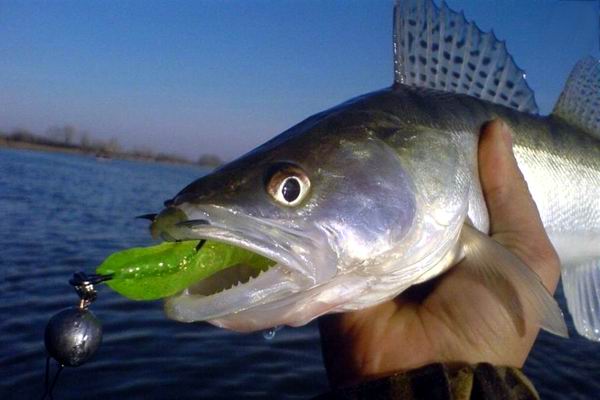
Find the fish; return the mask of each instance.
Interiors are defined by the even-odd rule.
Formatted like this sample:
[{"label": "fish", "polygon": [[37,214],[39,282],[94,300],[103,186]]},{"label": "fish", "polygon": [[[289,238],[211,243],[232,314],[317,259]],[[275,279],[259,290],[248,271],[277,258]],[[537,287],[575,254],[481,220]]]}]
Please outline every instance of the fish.
[{"label": "fish", "polygon": [[540,213],[545,228],[560,258],[563,289],[578,333],[591,340],[600,341],[600,127],[600,61],[588,56],[576,64],[551,115],[540,116],[532,90],[504,43],[443,3],[439,7],[431,0],[397,0],[394,6],[394,83],[389,87],[359,96],[310,117],[235,160],[192,182],[166,203],[152,223],[151,231],[167,240],[213,240],[244,248],[274,261],[272,268],[249,277],[242,265],[229,268],[225,274],[203,280],[166,299],[163,307],[168,318],[184,322],[204,321],[235,331],[254,331],[281,325],[301,326],[322,315],[363,309],[393,298],[414,285],[434,279],[464,259],[473,260],[473,276],[502,299],[511,313],[520,314],[524,306],[531,310],[534,323],[559,336],[568,336],[562,311],[534,272],[487,235],[491,225],[478,174],[477,154],[480,131],[485,122],[500,118],[514,131],[513,151]]}]

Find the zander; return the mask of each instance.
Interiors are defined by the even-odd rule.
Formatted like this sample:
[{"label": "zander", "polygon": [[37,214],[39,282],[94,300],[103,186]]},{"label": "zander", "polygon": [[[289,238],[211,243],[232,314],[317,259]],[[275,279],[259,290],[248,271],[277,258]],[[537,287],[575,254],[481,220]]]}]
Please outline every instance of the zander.
[{"label": "zander", "polygon": [[561,258],[564,291],[578,332],[591,340],[600,339],[600,63],[591,57],[577,63],[552,114],[540,117],[532,91],[502,42],[442,4],[439,9],[431,0],[409,0],[396,3],[394,19],[395,83],[389,88],[364,95],[311,117],[236,160],[190,184],[165,205],[165,209],[153,222],[153,231],[168,240],[210,239],[243,248],[273,260],[274,265],[257,277],[226,290],[208,278],[165,300],[166,315],[180,321],[204,321],[243,332],[284,324],[299,326],[325,313],[362,309],[392,298],[412,285],[434,278],[464,258],[472,259],[473,276],[503,299],[506,308],[517,315],[527,309],[527,318],[556,334],[566,335],[566,327],[558,306],[531,270],[486,235],[489,228],[488,214],[479,181],[477,162],[478,135],[484,122],[501,117],[515,131],[514,150],[549,235]]}]

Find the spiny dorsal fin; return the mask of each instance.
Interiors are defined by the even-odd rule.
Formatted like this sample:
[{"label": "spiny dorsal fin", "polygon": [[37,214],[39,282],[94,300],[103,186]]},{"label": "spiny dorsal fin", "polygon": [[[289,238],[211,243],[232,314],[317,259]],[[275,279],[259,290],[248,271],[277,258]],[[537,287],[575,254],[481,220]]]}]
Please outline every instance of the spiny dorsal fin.
[{"label": "spiny dorsal fin", "polygon": [[600,137],[600,60],[590,56],[579,61],[573,69],[554,109],[553,114],[582,129],[590,133],[595,136]]},{"label": "spiny dorsal fin", "polygon": [[493,33],[484,33],[473,23],[466,20],[463,14],[452,11],[443,2],[440,9],[430,0],[396,0],[394,19],[395,83],[400,84],[465,94],[522,111],[532,113],[538,112],[533,92],[526,83],[524,71],[517,67],[511,55],[507,52],[505,43],[498,40]]}]

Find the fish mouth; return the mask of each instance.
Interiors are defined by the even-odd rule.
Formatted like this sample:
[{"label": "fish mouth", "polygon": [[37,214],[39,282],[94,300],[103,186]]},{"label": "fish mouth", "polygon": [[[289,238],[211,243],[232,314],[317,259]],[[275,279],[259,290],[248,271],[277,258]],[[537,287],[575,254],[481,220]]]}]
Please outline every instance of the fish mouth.
[{"label": "fish mouth", "polygon": [[244,249],[272,260],[270,267],[258,269],[244,264],[234,265],[192,284],[178,294],[166,299],[164,309],[168,318],[183,322],[208,321],[274,302],[311,287],[318,283],[317,278],[310,270],[313,263],[309,256],[316,246],[314,240],[299,231],[262,219],[243,215],[219,206],[199,206],[183,204],[176,207],[169,207],[161,212],[151,226],[151,231],[154,236],[160,236],[167,241],[204,239],[222,242]]}]

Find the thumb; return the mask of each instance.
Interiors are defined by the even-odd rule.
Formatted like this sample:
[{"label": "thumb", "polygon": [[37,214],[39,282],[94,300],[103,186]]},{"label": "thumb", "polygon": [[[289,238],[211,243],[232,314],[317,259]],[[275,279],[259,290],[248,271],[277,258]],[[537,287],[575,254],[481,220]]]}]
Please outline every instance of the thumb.
[{"label": "thumb", "polygon": [[513,252],[539,275],[543,283],[551,292],[555,290],[560,274],[558,257],[545,231],[538,211],[514,156],[512,146],[512,133],[509,127],[502,121],[497,119],[485,125],[482,129],[479,145],[479,171],[483,193],[486,201],[490,218],[490,236]]}]

